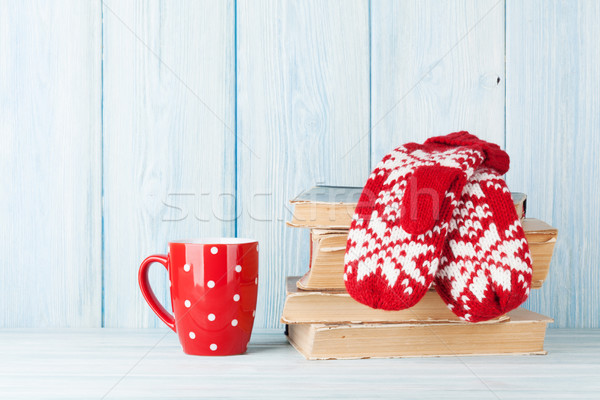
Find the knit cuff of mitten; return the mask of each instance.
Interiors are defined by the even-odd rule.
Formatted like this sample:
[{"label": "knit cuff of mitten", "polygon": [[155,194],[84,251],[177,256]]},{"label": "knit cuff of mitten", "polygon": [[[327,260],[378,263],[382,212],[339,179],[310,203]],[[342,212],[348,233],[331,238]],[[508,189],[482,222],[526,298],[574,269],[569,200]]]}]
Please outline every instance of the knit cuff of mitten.
[{"label": "knit cuff of mitten", "polygon": [[454,146],[461,146],[480,147],[484,153],[486,158],[482,165],[494,169],[501,175],[505,174],[509,170],[510,160],[509,155],[497,145],[480,139],[474,135],[472,135],[465,131],[461,131],[442,136],[432,137],[426,140],[424,144],[434,144],[432,143]]}]

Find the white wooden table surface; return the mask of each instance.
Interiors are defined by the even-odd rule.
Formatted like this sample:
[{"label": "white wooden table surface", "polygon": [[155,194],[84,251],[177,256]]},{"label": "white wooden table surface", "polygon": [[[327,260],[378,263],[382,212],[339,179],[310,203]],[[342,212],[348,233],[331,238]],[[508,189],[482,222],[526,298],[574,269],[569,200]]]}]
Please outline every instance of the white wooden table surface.
[{"label": "white wooden table surface", "polygon": [[547,356],[515,356],[420,358],[334,361],[307,361],[287,343],[282,333],[268,332],[255,332],[246,355],[230,357],[197,357],[183,355],[175,334],[166,330],[130,330],[92,329],[88,330],[0,330],[0,399],[51,399],[214,398],[240,397],[247,398],[329,397],[462,398],[490,399],[503,398],[600,398],[600,330],[549,330],[546,341]]}]

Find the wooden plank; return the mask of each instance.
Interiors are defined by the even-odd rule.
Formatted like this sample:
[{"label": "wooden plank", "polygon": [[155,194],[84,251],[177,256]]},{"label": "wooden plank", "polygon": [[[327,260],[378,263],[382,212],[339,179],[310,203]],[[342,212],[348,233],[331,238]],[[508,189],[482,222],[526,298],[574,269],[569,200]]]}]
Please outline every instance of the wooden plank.
[{"label": "wooden plank", "polygon": [[451,399],[542,398],[596,398],[600,385],[600,332],[596,330],[572,330],[552,329],[548,330],[545,347],[550,353],[545,356],[492,356],[356,360],[344,361],[307,361],[287,343],[282,333],[255,332],[245,355],[230,357],[198,357],[183,354],[175,334],[167,330],[146,329],[142,330],[110,329],[72,330],[5,330],[0,333],[0,386],[4,398],[17,399],[42,398],[46,399],[117,398],[122,399],[224,397],[257,398],[313,398],[347,397],[370,398],[397,398],[399,394],[411,398]]},{"label": "wooden plank", "polygon": [[371,68],[372,72],[371,95],[371,124],[372,130],[371,153],[371,165],[375,166],[383,156],[399,145],[408,142],[420,142],[431,136],[464,130],[504,146],[504,0],[469,0],[448,2],[443,0],[415,1],[386,0],[371,2]]},{"label": "wooden plank", "polygon": [[[139,291],[137,280],[137,270],[142,259],[151,254],[166,252],[168,240],[216,236],[234,236],[235,174],[234,2],[190,1],[171,3],[135,1],[108,1],[104,3],[104,180],[105,284],[104,291],[105,325],[109,327],[150,327],[162,324],[145,303]],[[166,302],[168,297],[167,273],[157,264],[152,282],[158,296]]]},{"label": "wooden plank", "polygon": [[600,185],[600,137],[598,133],[600,125],[600,77],[598,43],[600,35],[600,3],[595,1],[549,2],[541,0],[528,2],[512,1],[507,2],[507,98],[506,107],[507,146],[512,163],[507,181],[512,189],[528,193],[527,216],[539,218],[558,228],[558,238],[549,274],[542,289],[532,293],[527,306],[554,318],[558,327],[600,327],[600,276],[597,269],[600,256],[600,198],[596,190]]},{"label": "wooden plank", "polygon": [[74,1],[65,2],[59,7],[43,1],[0,2],[0,13],[0,185],[3,191],[0,199],[1,253],[4,261],[0,271],[0,327],[98,327],[101,322],[101,32],[101,16],[98,2]]},{"label": "wooden plank", "polygon": [[308,267],[309,244],[307,231],[286,226],[285,221],[291,218],[289,200],[316,183],[347,185],[363,185],[369,173],[369,79],[368,4],[365,0],[337,2],[297,1],[238,1],[237,19],[238,61],[238,197],[239,210],[238,235],[256,237],[260,242],[260,277],[257,327],[278,327],[285,294],[285,276],[302,274]]}]

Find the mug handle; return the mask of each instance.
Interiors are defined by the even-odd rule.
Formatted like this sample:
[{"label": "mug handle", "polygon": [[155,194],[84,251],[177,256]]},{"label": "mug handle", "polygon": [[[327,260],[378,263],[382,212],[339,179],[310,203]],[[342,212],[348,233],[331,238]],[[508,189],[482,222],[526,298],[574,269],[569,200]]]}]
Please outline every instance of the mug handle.
[{"label": "mug handle", "polygon": [[158,300],[150,286],[148,275],[150,265],[156,262],[162,264],[169,272],[168,259],[166,255],[153,255],[146,258],[140,265],[138,277],[140,289],[146,301],[150,307],[161,320],[171,329],[176,332],[174,316],[170,314]]}]

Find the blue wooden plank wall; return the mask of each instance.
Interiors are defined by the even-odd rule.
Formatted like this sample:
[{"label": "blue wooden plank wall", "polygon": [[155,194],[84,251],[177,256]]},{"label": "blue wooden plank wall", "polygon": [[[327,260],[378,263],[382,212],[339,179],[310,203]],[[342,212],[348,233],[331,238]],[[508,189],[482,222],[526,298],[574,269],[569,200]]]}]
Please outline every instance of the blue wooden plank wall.
[{"label": "blue wooden plank wall", "polygon": [[512,157],[512,169],[506,178],[511,188],[528,192],[528,215],[549,221],[560,230],[552,265],[547,282],[541,290],[534,291],[526,305],[532,309],[553,316],[557,326],[580,327],[600,327],[600,66],[600,50],[598,46],[600,35],[600,2],[594,1],[509,1],[507,5],[507,42],[506,149]]},{"label": "blue wooden plank wall", "polygon": [[[234,2],[212,0],[175,2],[117,1],[105,0],[104,5],[104,55],[103,170],[104,192],[104,327],[153,327],[162,325],[144,301],[138,288],[136,267],[147,255],[166,252],[169,239],[204,237],[233,236],[235,232],[235,99]],[[167,270],[156,264],[151,282],[163,304],[169,304]]]},{"label": "blue wooden plank wall", "polygon": [[286,275],[300,275],[307,271],[309,250],[308,231],[286,227],[285,222],[290,216],[288,200],[317,181],[343,185],[362,185],[369,172],[369,38],[368,3],[363,0],[353,0],[340,3],[317,0],[293,2],[244,0],[237,3],[237,57],[238,209],[238,235],[245,237],[256,237],[261,243],[259,296],[257,326],[272,328],[280,327],[279,318],[285,297],[284,284]]},{"label": "blue wooden plank wall", "polygon": [[102,171],[101,80],[102,76],[101,35],[102,27],[100,3],[71,0],[58,7],[47,1],[12,1],[0,3],[0,183],[1,191],[0,206],[0,327],[76,327],[99,326],[102,316]]},{"label": "blue wooden plank wall", "polygon": [[[287,200],[313,183],[361,185],[380,158],[399,144],[465,128],[508,149],[513,165],[507,177],[510,188],[529,194],[528,215],[548,221],[561,230],[550,274],[543,288],[533,292],[526,306],[555,318],[558,327],[600,327],[600,157],[600,55],[598,48],[600,5],[595,1],[437,0],[415,1],[376,0],[322,1],[250,0],[166,2],[137,0],[92,2],[13,1],[0,2],[0,183],[3,191],[0,200],[0,327],[161,327],[137,291],[137,267],[146,254],[165,252],[168,239],[205,236],[250,236],[261,240],[260,292],[256,327],[280,329],[279,316],[284,301],[284,276],[303,273],[308,264],[308,233],[284,225],[291,212]],[[161,300],[168,301],[167,274],[157,265],[151,279]]]}]

